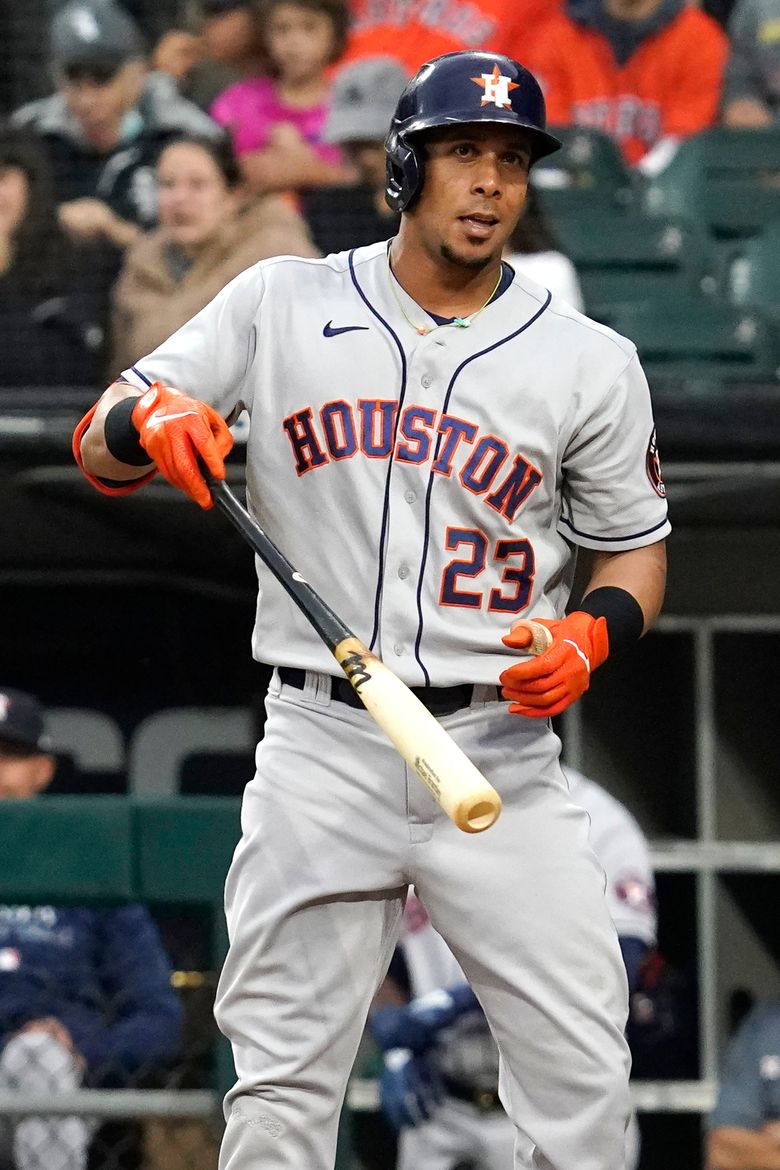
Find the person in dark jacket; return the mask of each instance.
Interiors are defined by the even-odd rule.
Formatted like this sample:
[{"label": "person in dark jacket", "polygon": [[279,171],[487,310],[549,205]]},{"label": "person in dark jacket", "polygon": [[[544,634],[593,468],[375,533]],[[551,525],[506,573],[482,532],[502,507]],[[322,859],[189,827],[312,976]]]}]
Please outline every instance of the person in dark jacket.
[{"label": "person in dark jacket", "polygon": [[[179,1050],[182,1020],[182,1006],[170,983],[170,965],[154,922],[144,906],[133,904],[114,907],[0,905],[0,1089],[38,1097],[86,1086],[130,1086],[174,1060]],[[45,735],[43,709],[35,697],[25,692],[0,686],[0,800],[31,799],[45,790],[54,775],[55,761]],[[93,1124],[81,1117],[32,1117],[18,1121],[12,1133],[12,1154],[16,1169],[85,1170]]]},{"label": "person in dark jacket", "polygon": [[110,291],[110,277],[105,274],[104,249],[100,244],[77,245],[68,238],[58,222],[46,157],[39,145],[19,130],[0,129],[0,387],[72,385],[88,386],[100,380],[104,363],[103,347]]},{"label": "person in dark jacket", "polygon": [[73,237],[108,241],[121,253],[142,231],[156,223],[154,166],[161,149],[172,136],[185,132],[219,136],[223,131],[195,105],[180,96],[170,75],[148,72],[147,50],[137,26],[122,8],[109,0],[72,0],[55,14],[50,27],[50,56],[58,88],[55,94],[20,107],[12,116],[13,124],[26,128],[44,143],[52,166],[61,222]]}]

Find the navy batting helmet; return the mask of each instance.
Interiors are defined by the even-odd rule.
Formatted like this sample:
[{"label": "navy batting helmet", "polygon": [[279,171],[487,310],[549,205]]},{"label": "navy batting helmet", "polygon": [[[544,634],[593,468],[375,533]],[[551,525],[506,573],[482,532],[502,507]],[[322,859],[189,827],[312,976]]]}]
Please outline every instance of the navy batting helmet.
[{"label": "navy batting helmet", "polygon": [[462,51],[442,55],[426,63],[408,83],[399,100],[385,141],[386,159],[386,200],[393,210],[402,211],[408,208],[422,189],[424,165],[422,151],[413,139],[419,133],[436,127],[481,122],[506,123],[520,127],[528,133],[532,151],[532,162],[559,149],[561,142],[545,130],[546,117],[544,97],[535,76],[512,58],[486,51]]}]

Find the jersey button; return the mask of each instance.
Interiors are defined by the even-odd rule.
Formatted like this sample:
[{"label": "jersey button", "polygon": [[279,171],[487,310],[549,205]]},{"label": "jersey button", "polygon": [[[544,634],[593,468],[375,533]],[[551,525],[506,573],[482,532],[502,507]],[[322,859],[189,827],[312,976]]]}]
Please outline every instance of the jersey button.
[{"label": "jersey button", "polygon": [[402,656],[404,652],[404,648],[402,644],[396,643],[393,648],[396,656]]},{"label": "jersey button", "polygon": [[398,577],[404,581],[408,576],[410,571],[408,565],[403,564],[398,567]]},{"label": "jersey button", "polygon": [[433,380],[432,376],[428,374],[424,374],[421,378],[421,384],[425,389],[429,388],[432,384]]},{"label": "jersey button", "polygon": [[404,493],[404,497],[407,503],[412,504],[416,501],[417,497],[416,493],[410,489]]}]

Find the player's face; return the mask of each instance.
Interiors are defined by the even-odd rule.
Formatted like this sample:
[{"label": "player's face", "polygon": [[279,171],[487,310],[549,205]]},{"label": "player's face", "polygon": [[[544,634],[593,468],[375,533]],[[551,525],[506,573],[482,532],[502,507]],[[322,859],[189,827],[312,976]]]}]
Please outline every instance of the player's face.
[{"label": "player's face", "polygon": [[171,144],[161,153],[157,168],[159,218],[173,240],[186,251],[196,251],[208,243],[223,225],[233,217],[239,207],[240,195],[229,188],[221,171],[207,150],[196,144],[183,142]]},{"label": "player's face", "polygon": [[531,153],[529,140],[522,130],[500,124],[483,123],[457,126],[438,131],[426,141],[425,179],[421,196],[408,214],[408,218],[419,241],[428,253],[464,267],[478,269],[495,262],[499,257],[521,213],[526,196]]},{"label": "player's face", "polygon": [[275,4],[269,15],[266,28],[266,40],[269,56],[285,82],[304,82],[320,73],[330,60],[335,48],[335,39],[333,23],[327,14],[292,2]]},{"label": "player's face", "polygon": [[22,800],[29,799],[39,794],[49,783],[53,775],[54,765],[53,758],[45,754],[25,752],[6,742],[0,742],[0,800]]}]

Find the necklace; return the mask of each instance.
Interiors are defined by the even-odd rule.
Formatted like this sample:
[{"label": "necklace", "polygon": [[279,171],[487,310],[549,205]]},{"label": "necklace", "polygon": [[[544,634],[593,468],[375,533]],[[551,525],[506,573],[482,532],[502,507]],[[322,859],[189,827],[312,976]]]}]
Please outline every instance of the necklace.
[{"label": "necklace", "polygon": [[464,317],[455,317],[450,321],[419,326],[414,323],[406,312],[396,287],[396,279],[393,274],[390,262],[390,255],[388,249],[388,278],[394,296],[400,310],[406,321],[419,335],[424,336],[438,328],[448,326],[463,328],[468,328],[476,317],[484,310],[493,298],[500,284],[504,268],[500,266],[498,278],[494,287],[486,300],[479,308],[469,315]]}]

